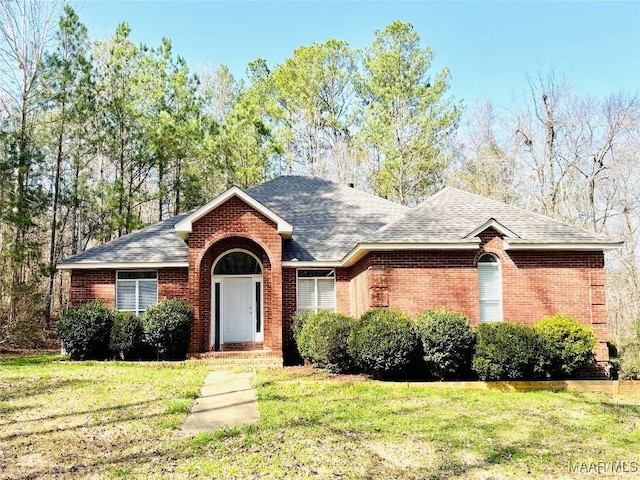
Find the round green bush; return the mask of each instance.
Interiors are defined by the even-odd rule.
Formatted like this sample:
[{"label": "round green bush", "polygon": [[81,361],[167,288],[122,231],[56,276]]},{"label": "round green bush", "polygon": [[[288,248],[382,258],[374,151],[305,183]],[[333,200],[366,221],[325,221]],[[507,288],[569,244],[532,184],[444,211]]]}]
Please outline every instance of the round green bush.
[{"label": "round green bush", "polygon": [[473,369],[478,375],[481,380],[531,380],[543,378],[547,369],[547,358],[546,343],[536,331],[531,327],[510,323],[493,322],[481,324],[477,330],[477,339],[476,350],[472,365]]},{"label": "round green bush", "polygon": [[533,327],[546,340],[549,357],[549,372],[553,378],[572,377],[593,363],[594,359],[594,351],[597,341],[592,328],[584,325],[574,318],[567,315],[559,314],[545,318]]},{"label": "round green bush", "polygon": [[151,306],[143,313],[142,320],[146,342],[156,349],[157,358],[172,359],[184,359],[187,353],[190,328],[194,319],[191,307],[183,299],[163,299],[158,303]]},{"label": "round green bush", "polygon": [[298,336],[297,343],[299,352],[303,358],[309,361],[314,365],[338,373],[343,373],[353,370],[354,362],[348,351],[348,340],[354,320],[347,316],[333,312],[322,311],[308,316]]},{"label": "round green bush", "polygon": [[111,330],[109,347],[113,355],[122,360],[129,358],[134,354],[140,351],[144,338],[144,331],[142,321],[134,312],[120,311],[115,314],[114,322]]},{"label": "round green bush", "polygon": [[68,309],[57,322],[57,331],[63,348],[72,360],[105,359],[109,357],[109,341],[111,330],[114,320],[114,311],[101,302],[94,301]]},{"label": "round green bush", "polygon": [[301,332],[307,320],[310,316],[315,313],[311,311],[303,311],[301,312],[297,312],[292,318],[291,329],[296,343],[298,343],[298,339]]},{"label": "round green bush", "polygon": [[358,367],[368,373],[379,377],[402,372],[407,369],[419,354],[419,342],[413,324],[407,315],[397,311],[385,309],[373,309],[364,313],[358,322],[354,322],[348,343],[348,350]]},{"label": "round green bush", "polygon": [[470,325],[469,319],[461,313],[445,309],[429,310],[417,316],[416,320],[419,339],[422,344],[425,364],[430,375],[441,380],[459,378],[469,376],[476,342],[476,336]]}]

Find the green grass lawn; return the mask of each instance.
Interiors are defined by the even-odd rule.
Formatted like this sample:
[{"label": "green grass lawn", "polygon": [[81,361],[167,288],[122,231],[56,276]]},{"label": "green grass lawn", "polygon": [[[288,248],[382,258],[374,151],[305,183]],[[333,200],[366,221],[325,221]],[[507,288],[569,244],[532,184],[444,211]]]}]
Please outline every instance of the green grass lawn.
[{"label": "green grass lawn", "polygon": [[257,382],[261,420],[258,425],[222,430],[193,437],[180,437],[180,426],[207,373],[207,367],[172,364],[97,362],[69,362],[58,356],[0,357],[0,478],[306,478],[471,478],[475,479],[542,478],[635,478],[640,472],[606,474],[602,463],[600,473],[570,472],[569,464],[595,468],[598,462],[618,461],[618,468],[640,469],[640,398],[588,394],[537,392],[523,393],[444,390],[403,383],[383,383],[359,377],[333,376],[303,368],[258,371]]}]

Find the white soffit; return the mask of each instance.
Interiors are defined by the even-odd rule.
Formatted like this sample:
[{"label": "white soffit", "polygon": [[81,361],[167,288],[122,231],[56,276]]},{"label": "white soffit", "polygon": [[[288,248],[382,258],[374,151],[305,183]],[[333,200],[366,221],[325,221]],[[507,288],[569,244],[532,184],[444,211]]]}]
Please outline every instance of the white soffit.
[{"label": "white soffit", "polygon": [[506,237],[504,240],[504,250],[509,250],[513,251],[518,250],[562,250],[585,251],[602,251],[622,248],[624,242],[584,243],[560,243],[524,242],[510,242]]}]

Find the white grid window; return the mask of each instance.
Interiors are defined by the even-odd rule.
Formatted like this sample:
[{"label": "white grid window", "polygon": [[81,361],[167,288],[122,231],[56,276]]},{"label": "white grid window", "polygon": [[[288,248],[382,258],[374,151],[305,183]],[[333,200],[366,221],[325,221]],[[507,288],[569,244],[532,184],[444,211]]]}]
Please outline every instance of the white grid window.
[{"label": "white grid window", "polygon": [[130,311],[134,312],[138,315],[145,311],[148,306],[156,304],[158,297],[157,293],[158,289],[157,272],[153,271],[121,271],[117,273],[116,288],[116,309],[119,311]]},{"label": "white grid window", "polygon": [[298,270],[297,277],[297,311],[311,311],[315,312],[324,310],[331,311],[335,311],[336,304],[335,281],[335,270]]},{"label": "white grid window", "polygon": [[490,254],[485,254],[478,260],[480,313],[480,322],[503,321],[502,294],[502,284],[500,270],[500,266],[497,258]]}]

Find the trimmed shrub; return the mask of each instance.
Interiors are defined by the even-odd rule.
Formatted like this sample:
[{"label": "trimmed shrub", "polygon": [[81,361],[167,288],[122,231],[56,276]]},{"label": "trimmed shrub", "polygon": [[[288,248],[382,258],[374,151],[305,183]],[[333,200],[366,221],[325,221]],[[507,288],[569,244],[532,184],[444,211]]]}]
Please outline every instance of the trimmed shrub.
[{"label": "trimmed shrub", "polygon": [[322,311],[308,316],[298,336],[298,349],[302,357],[316,366],[338,373],[350,371],[354,369],[354,362],[348,351],[348,340],[354,320],[348,316],[332,312]]},{"label": "trimmed shrub", "polygon": [[107,359],[109,354],[109,341],[111,330],[114,320],[114,311],[101,302],[93,301],[70,309],[57,321],[57,329],[63,348],[72,360],[99,359]]},{"label": "trimmed shrub", "polygon": [[301,332],[307,320],[310,316],[315,313],[311,311],[303,311],[301,312],[297,312],[292,318],[292,322],[291,326],[293,335],[297,345],[299,343],[298,339]]},{"label": "trimmed shrub", "polygon": [[425,364],[430,375],[441,380],[458,378],[468,376],[471,372],[471,368],[476,340],[476,335],[470,326],[469,318],[455,311],[444,309],[426,311],[416,318],[418,336],[422,344]]},{"label": "trimmed shrub", "polygon": [[532,380],[544,377],[547,367],[547,356],[545,340],[532,327],[508,323],[492,322],[481,324],[477,330],[477,339],[476,350],[472,365],[473,369],[478,375],[481,380]]},{"label": "trimmed shrub", "polygon": [[571,377],[592,364],[594,357],[594,349],[598,340],[593,333],[593,329],[582,324],[574,318],[567,315],[559,314],[545,318],[534,326],[535,330],[546,340],[549,358],[549,372],[553,378]]},{"label": "trimmed shrub", "polygon": [[113,355],[122,360],[129,358],[133,354],[138,353],[144,339],[144,331],[142,321],[134,312],[121,311],[116,312],[114,322],[111,331],[109,347]]},{"label": "trimmed shrub", "polygon": [[419,353],[419,342],[413,324],[407,315],[397,311],[385,309],[373,309],[364,313],[359,321],[355,322],[349,337],[348,348],[349,353],[355,361],[356,365],[368,373],[378,377],[405,371],[417,357]]},{"label": "trimmed shrub", "polygon": [[147,308],[142,317],[142,321],[144,329],[145,341],[156,349],[157,358],[170,359],[184,359],[187,352],[190,328],[194,318],[191,308],[183,299],[163,299],[158,303]]}]

